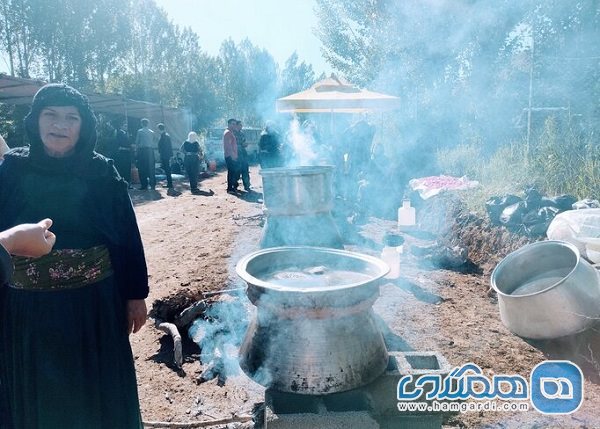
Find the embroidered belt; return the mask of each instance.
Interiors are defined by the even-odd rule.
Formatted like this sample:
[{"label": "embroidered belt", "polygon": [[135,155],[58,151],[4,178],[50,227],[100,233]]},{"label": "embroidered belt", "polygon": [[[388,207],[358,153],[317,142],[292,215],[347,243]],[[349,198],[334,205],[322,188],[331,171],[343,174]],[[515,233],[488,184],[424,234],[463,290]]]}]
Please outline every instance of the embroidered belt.
[{"label": "embroidered belt", "polygon": [[65,249],[55,250],[40,258],[12,257],[15,268],[10,286],[17,289],[34,290],[62,290],[79,288],[102,280],[112,275],[113,273],[109,252],[105,246],[101,245],[86,249]]},{"label": "embroidered belt", "polygon": [[200,153],[198,152],[186,152],[188,151],[184,152],[186,156],[187,155],[197,155]]}]

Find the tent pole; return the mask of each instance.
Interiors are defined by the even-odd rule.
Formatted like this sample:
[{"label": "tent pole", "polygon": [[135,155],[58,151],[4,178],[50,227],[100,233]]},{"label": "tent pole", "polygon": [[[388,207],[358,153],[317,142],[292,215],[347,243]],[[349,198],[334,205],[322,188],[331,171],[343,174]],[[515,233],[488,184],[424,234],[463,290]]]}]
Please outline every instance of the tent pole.
[{"label": "tent pole", "polygon": [[334,133],[334,114],[333,109],[330,109],[330,136],[333,137]]},{"label": "tent pole", "polygon": [[127,125],[128,131],[129,134],[129,122],[127,106],[127,101],[125,98],[123,101],[124,108],[125,120]]}]

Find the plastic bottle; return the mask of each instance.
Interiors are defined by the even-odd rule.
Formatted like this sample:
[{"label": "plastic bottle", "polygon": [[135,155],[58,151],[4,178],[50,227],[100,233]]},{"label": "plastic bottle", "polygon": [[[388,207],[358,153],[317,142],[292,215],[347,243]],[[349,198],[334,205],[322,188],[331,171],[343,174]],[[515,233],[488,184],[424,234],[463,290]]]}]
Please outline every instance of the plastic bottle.
[{"label": "plastic bottle", "polygon": [[402,205],[398,210],[398,228],[401,229],[409,227],[412,227],[416,225],[416,215],[415,208],[411,207],[409,199],[405,198],[402,203]]},{"label": "plastic bottle", "polygon": [[397,279],[400,274],[400,255],[403,251],[403,243],[404,241],[402,237],[398,235],[387,235],[384,239],[384,246],[381,253],[381,259],[389,265],[390,269],[389,273],[384,277],[388,279]]}]

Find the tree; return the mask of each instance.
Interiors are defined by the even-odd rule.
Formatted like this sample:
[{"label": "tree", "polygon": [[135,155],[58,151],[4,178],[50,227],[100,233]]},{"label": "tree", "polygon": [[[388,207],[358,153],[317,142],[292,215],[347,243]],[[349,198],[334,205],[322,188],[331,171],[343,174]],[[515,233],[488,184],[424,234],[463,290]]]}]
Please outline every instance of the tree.
[{"label": "tree", "polygon": [[[406,101],[406,107],[397,118],[397,130],[408,143],[429,142],[456,143],[470,136],[482,136],[491,146],[516,136],[519,131],[513,128],[514,120],[528,104],[530,82],[534,80],[533,91],[537,105],[575,105],[579,111],[592,111],[598,107],[598,45],[600,39],[599,8],[597,0],[587,0],[574,4],[557,0],[526,0],[519,2],[501,0],[492,3],[480,0],[405,1],[379,0],[317,0],[318,34],[324,45],[325,54],[330,63],[354,82],[400,96]],[[535,40],[535,51],[532,56],[526,38]]]},{"label": "tree", "polygon": [[2,25],[2,45],[7,54],[9,63],[10,74],[26,78],[31,76],[31,68],[34,63],[39,44],[32,32],[33,25],[32,16],[32,7],[29,0],[0,0],[0,14]]},{"label": "tree", "polygon": [[312,65],[304,63],[304,61],[298,64],[298,56],[295,51],[285,62],[285,66],[281,73],[281,80],[279,92],[280,96],[286,96],[306,89],[315,83],[315,74]]},{"label": "tree", "polygon": [[256,47],[247,38],[237,45],[229,38],[221,46],[218,60],[220,73],[222,77],[222,98],[225,115],[229,117],[234,116],[240,118],[249,124],[257,124],[262,123],[264,118],[273,115],[277,86],[277,65],[271,55],[266,50]]},{"label": "tree", "polygon": [[190,109],[195,119],[193,125],[195,129],[209,127],[214,121],[222,116],[221,106],[219,102],[219,79],[217,59],[210,56],[203,52],[199,43],[198,37],[190,28],[186,28],[177,34],[178,46],[176,58],[176,66],[163,77],[169,84],[169,92],[173,97],[170,104],[176,106],[184,106]]}]

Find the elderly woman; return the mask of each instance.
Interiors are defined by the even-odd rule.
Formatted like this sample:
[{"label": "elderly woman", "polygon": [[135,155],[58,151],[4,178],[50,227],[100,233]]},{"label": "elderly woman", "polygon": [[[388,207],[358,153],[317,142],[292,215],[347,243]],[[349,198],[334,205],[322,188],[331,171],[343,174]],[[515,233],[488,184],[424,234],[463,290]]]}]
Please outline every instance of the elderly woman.
[{"label": "elderly woman", "polygon": [[33,223],[42,218],[51,217],[56,238],[54,249],[47,255],[36,258],[13,257],[14,273],[8,287],[0,288],[0,398],[6,402],[10,412],[3,414],[15,428],[141,428],[141,423],[134,365],[128,334],[139,330],[146,321],[145,299],[148,294],[147,271],[142,243],[127,188],[110,161],[94,152],[96,140],[96,120],[85,96],[64,84],[47,84],[36,93],[24,125],[31,145],[27,148],[12,149],[0,167],[0,231],[24,223]]},{"label": "elderly woman", "polygon": [[184,165],[190,184],[191,193],[197,195],[201,193],[198,187],[199,166],[204,157],[204,152],[203,145],[200,144],[200,139],[196,132],[191,131],[188,135],[187,140],[182,143],[180,150],[184,155]]}]

